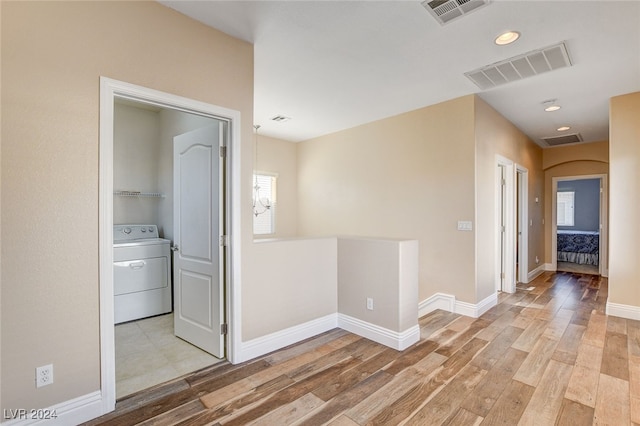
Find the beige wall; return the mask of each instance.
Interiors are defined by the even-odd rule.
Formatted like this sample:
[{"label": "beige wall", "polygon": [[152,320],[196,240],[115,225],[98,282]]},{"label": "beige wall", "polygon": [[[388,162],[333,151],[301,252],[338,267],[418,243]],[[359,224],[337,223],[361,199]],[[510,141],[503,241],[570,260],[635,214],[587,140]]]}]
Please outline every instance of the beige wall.
[{"label": "beige wall", "polygon": [[637,317],[640,306],[640,287],[638,283],[638,265],[640,265],[640,224],[638,220],[640,213],[640,92],[612,98],[610,102],[610,200],[609,289],[608,302],[636,307],[634,314]]},{"label": "beige wall", "polygon": [[590,143],[548,148],[543,151],[543,161],[545,180],[544,188],[545,208],[544,214],[545,222],[544,232],[545,242],[544,259],[545,263],[551,263],[553,258],[552,247],[553,215],[552,217],[553,178],[558,177],[609,174],[609,147],[608,140]]},{"label": "beige wall", "polygon": [[297,147],[295,143],[268,137],[260,135],[258,139],[258,154],[256,170],[263,172],[274,173],[278,174],[277,183],[277,191],[276,232],[267,238],[284,238],[297,236]]},{"label": "beige wall", "polygon": [[[204,26],[154,2],[15,2],[1,1],[2,59],[2,161],[1,165],[2,291],[1,319],[2,335],[2,408],[25,408],[49,406],[98,390],[100,377],[99,351],[98,188],[99,77],[104,76],[238,110],[242,115],[242,140],[251,141],[253,89],[253,46]],[[251,185],[244,185],[243,194],[242,227],[246,245],[251,245]],[[53,362],[55,373],[55,384],[36,390],[34,384],[34,368]],[[252,149],[248,146],[242,157],[242,180],[250,182]]]},{"label": "beige wall", "polygon": [[454,294],[461,300],[475,304],[474,233],[457,231],[457,220],[474,220],[474,151],[473,96],[468,96],[303,142],[298,144],[298,229],[301,236],[335,235],[412,239],[419,240],[419,301],[423,300],[437,292]]},{"label": "beige wall", "polygon": [[[476,217],[477,293],[476,300],[481,301],[495,291],[496,275],[496,211],[496,154],[528,169],[528,217],[531,222],[528,231],[528,268],[530,272],[540,265],[535,263],[536,255],[541,260],[544,248],[542,217],[543,213],[543,190],[542,149],[526,137],[523,133],[491,107],[479,98],[475,96],[476,180],[476,206],[477,210]],[[536,197],[539,201],[535,202]]]}]

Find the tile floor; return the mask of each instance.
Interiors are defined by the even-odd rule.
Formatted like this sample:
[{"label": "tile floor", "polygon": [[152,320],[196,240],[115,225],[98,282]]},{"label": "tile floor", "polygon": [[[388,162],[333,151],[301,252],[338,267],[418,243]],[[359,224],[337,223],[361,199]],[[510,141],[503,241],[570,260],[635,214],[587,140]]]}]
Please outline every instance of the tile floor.
[{"label": "tile floor", "polygon": [[115,325],[116,381],[116,395],[118,399],[136,392],[181,376],[221,361],[221,360],[180,339],[173,335],[173,313],[121,324]]}]

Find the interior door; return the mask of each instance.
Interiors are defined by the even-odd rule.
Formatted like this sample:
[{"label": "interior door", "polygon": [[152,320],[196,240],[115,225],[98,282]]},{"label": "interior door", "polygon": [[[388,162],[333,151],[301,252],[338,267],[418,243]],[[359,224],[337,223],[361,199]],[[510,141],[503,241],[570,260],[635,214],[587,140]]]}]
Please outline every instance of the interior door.
[{"label": "interior door", "polygon": [[213,125],[205,127],[174,137],[174,297],[174,319],[175,335],[219,358],[224,357],[224,335],[221,328],[224,321],[223,303],[224,299],[224,253],[219,241],[224,229],[224,161],[220,148],[224,142],[223,123],[219,122]]}]

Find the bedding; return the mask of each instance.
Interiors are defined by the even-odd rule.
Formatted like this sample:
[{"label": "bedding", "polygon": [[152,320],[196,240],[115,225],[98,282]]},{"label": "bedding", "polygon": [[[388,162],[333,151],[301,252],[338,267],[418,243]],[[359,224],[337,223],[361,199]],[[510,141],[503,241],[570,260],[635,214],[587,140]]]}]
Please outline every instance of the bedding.
[{"label": "bedding", "polygon": [[560,261],[591,265],[599,265],[599,233],[594,231],[557,230],[557,260]]}]

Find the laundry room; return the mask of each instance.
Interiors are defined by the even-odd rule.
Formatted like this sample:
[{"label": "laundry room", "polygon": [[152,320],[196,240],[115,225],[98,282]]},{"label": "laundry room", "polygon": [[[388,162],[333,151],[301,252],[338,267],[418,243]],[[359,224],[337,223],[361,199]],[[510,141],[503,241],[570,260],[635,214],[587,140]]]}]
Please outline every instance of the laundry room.
[{"label": "laundry room", "polygon": [[219,359],[176,337],[174,331],[173,250],[177,250],[174,237],[174,137],[205,128],[219,125],[219,120],[148,103],[118,98],[114,104],[113,170],[114,278],[114,297],[116,372],[116,393],[119,398],[215,363]]}]

